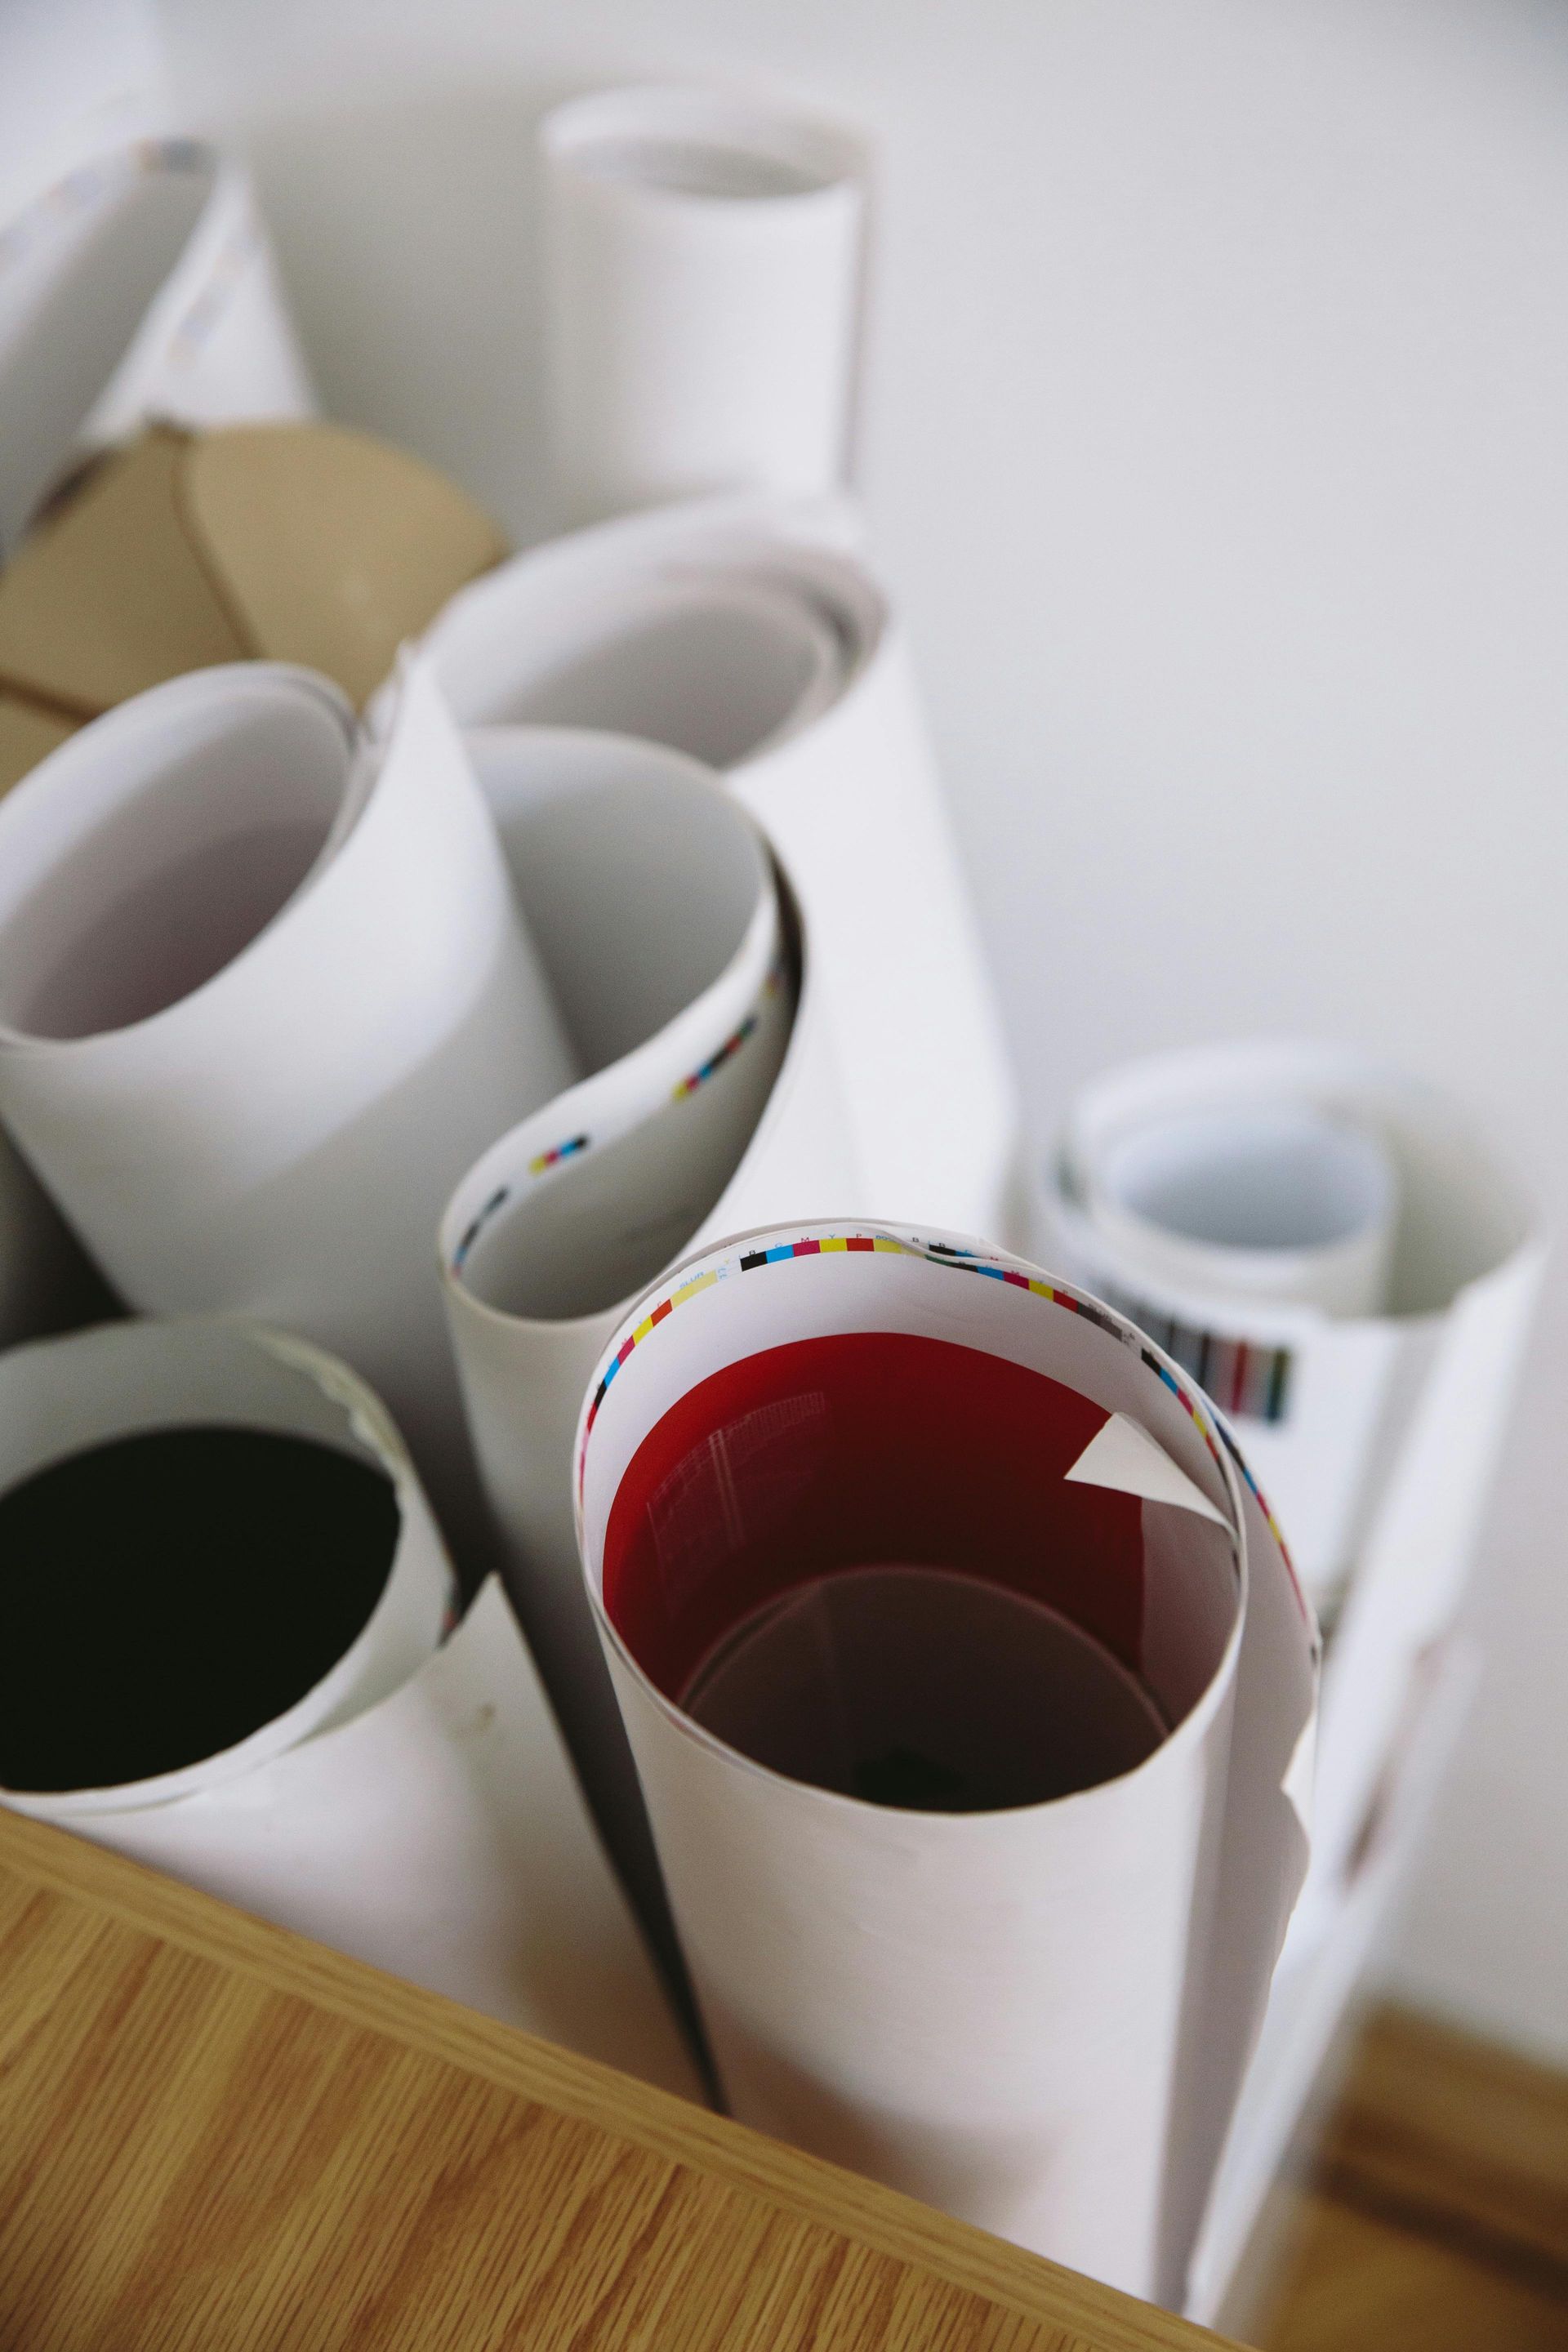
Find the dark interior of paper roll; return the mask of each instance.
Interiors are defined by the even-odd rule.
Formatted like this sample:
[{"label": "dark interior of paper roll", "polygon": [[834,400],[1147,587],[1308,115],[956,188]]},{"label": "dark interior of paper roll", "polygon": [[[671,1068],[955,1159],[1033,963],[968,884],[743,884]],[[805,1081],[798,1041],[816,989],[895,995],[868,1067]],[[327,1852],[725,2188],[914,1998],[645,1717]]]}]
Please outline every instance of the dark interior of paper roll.
[{"label": "dark interior of paper roll", "polygon": [[200,1426],[140,1432],[57,1460],[0,1496],[0,1786],[32,1792],[129,1784],[218,1755],[293,1706],[337,1663],[363,1630],[388,1580],[401,1517],[393,1483],[374,1464],[311,1439],[263,1430]]},{"label": "dark interior of paper roll", "polygon": [[[701,1381],[656,1424],[627,1465],[605,1531],[604,1591],[611,1620],[646,1674],[699,1724],[770,1769],[844,1794],[921,1810],[987,1811],[1061,1796],[1134,1768],[1161,1742],[1173,1714],[1145,1678],[1146,1588],[1165,1557],[1147,1547],[1140,1497],[1064,1479],[1107,1418],[1104,1408],[1034,1370],[943,1339],[877,1332],[832,1335],[764,1350]],[[1184,1512],[1195,1545],[1213,1543],[1213,1525]]]}]

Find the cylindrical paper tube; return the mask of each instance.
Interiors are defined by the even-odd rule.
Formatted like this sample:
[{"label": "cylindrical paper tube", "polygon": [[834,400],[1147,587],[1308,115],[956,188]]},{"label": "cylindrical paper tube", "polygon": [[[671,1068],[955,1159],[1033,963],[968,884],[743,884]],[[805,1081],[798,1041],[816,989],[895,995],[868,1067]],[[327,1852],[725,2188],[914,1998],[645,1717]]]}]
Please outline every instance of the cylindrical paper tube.
[{"label": "cylindrical paper tube", "polygon": [[473,1154],[575,1075],[542,970],[518,917],[495,828],[437,691],[416,669],[406,674],[385,745],[358,753],[348,706],[323,680],[268,664],[202,671],[149,692],[85,729],[0,803],[0,1109],[22,1150],[121,1295],[143,1310],[247,1310],[281,1321],[345,1355],[388,1399],[455,1537],[468,1542],[476,1497],[432,1243],[443,1201]]},{"label": "cylindrical paper tube", "polygon": [[607,727],[667,743],[721,768],[783,859],[805,917],[862,1169],[878,1209],[1012,1238],[1016,1127],[1013,1083],[907,656],[883,594],[857,555],[845,512],[739,499],[701,504],[604,526],[513,561],[457,597],[426,640],[426,652],[465,727],[537,723]]},{"label": "cylindrical paper tube", "polygon": [[1377,1314],[1384,1302],[1397,1209],[1396,1179],[1379,1137],[1308,1105],[1264,1100],[1171,1110],[1114,1125],[1085,1156],[1083,1180],[1095,1228],[1131,1279],[1148,1286],[1280,1305],[1301,1303],[1338,1317]]},{"label": "cylindrical paper tube", "polygon": [[157,416],[193,425],[311,415],[315,403],[248,182],[240,167],[199,142],[182,139],[142,142],[76,170],[0,232],[0,556],[13,549],[36,508],[71,467]]},{"label": "cylindrical paper tube", "polygon": [[[1044,1189],[1041,1250],[1141,1324],[1198,1379],[1234,1423],[1277,1507],[1310,1593],[1340,1612],[1325,1674],[1312,1877],[1302,1916],[1334,1885],[1360,1835],[1422,1652],[1447,1626],[1458,1604],[1495,1466],[1542,1271],[1536,1213],[1518,1176],[1462,1111],[1434,1090],[1351,1049],[1261,1044],[1209,1047],[1128,1066],[1085,1090]],[[1366,1210],[1358,1236],[1353,1216],[1340,1216],[1341,1240],[1318,1252],[1321,1283],[1300,1278],[1314,1253],[1297,1253],[1298,1279],[1268,1286],[1235,1278],[1237,1253],[1150,1233],[1104,1208],[1125,1139],[1258,1135],[1310,1139],[1321,1206]],[[1369,1239],[1388,1270],[1356,1298],[1342,1279]],[[1190,1225],[1208,1215],[1194,1181],[1195,1150],[1184,1171]]]},{"label": "cylindrical paper tube", "polygon": [[682,2092],[695,2080],[589,1821],[514,1622],[493,1581],[443,1644],[455,1588],[449,1565],[409,1459],[381,1405],[347,1367],[299,1340],[235,1319],[104,1326],[0,1356],[0,1600],[7,1697],[0,1719],[0,1801],[89,1836],[360,1958]]},{"label": "cylindrical paper tube", "polygon": [[1121,1319],[1033,1269],[961,1239],[836,1224],[765,1229],[689,1260],[630,1309],[606,1348],[579,1428],[579,1525],[588,1583],[721,2083],[738,2116],[1134,2292],[1175,2301],[1306,1856],[1299,1790],[1314,1704],[1315,1632],[1267,1510],[1194,1384]]},{"label": "cylindrical paper tube", "polygon": [[585,1384],[607,1335],[643,1285],[704,1235],[732,1230],[804,1199],[826,1212],[862,1201],[809,957],[754,823],[694,761],[649,744],[562,730],[478,731],[468,741],[508,852],[521,904],[586,1077],[500,1139],[466,1175],[448,1203],[440,1233],[447,1308],[475,1449],[505,1549],[509,1584],[609,1846],[651,1925],[662,1928],[662,1902],[637,1786],[582,1584],[572,1515],[572,1440]]},{"label": "cylindrical paper tube", "polygon": [[746,488],[802,496],[830,490],[842,481],[848,455],[861,278],[865,157],[859,143],[835,126],[707,90],[647,87],[604,92],[559,108],[542,127],[546,249],[546,340],[554,498],[563,522],[578,523],[703,492]]}]

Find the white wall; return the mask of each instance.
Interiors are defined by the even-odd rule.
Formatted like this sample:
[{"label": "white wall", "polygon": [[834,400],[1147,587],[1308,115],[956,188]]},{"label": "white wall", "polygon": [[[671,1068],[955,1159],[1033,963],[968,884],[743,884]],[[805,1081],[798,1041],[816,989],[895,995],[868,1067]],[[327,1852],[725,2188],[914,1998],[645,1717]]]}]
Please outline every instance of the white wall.
[{"label": "white wall", "polygon": [[[164,26],[191,116],[250,144],[325,390],[340,412],[406,438],[490,499],[521,533],[539,527],[529,125],[548,98],[607,75],[696,71],[776,83],[864,119],[883,142],[881,251],[865,473],[884,560],[908,604],[1033,1118],[1043,1132],[1078,1078],[1135,1049],[1273,1027],[1372,1041],[1463,1089],[1516,1141],[1560,1219],[1568,1204],[1568,15],[1519,0],[164,0]],[[1568,1286],[1558,1280],[1483,1570],[1492,1669],[1396,1960],[1409,1990],[1568,2059],[1568,1581],[1561,1468],[1568,1409]]]}]

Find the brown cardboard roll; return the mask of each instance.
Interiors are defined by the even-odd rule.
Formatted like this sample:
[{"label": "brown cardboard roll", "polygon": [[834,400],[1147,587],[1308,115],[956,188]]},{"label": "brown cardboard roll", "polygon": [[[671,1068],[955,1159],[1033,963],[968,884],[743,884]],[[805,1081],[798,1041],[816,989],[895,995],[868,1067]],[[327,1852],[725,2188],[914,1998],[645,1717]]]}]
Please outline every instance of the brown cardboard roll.
[{"label": "brown cardboard roll", "polygon": [[439,473],[389,445],[335,425],[282,423],[191,432],[157,425],[89,467],[38,523],[0,580],[0,791],[5,789],[71,730],[133,695],[188,670],[247,658],[284,659],[323,672],[360,705],[388,672],[401,641],[421,631],[454,592],[508,552],[495,524]]}]

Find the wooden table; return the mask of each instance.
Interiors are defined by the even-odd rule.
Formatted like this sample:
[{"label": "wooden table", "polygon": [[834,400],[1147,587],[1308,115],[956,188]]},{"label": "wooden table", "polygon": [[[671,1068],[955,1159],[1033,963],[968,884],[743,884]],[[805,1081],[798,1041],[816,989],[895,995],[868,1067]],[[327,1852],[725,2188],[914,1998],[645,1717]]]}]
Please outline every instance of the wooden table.
[{"label": "wooden table", "polygon": [[871,2184],[236,1912],[56,1830],[0,1812],[0,2348],[13,2352],[1171,2352],[1220,2341]]}]

